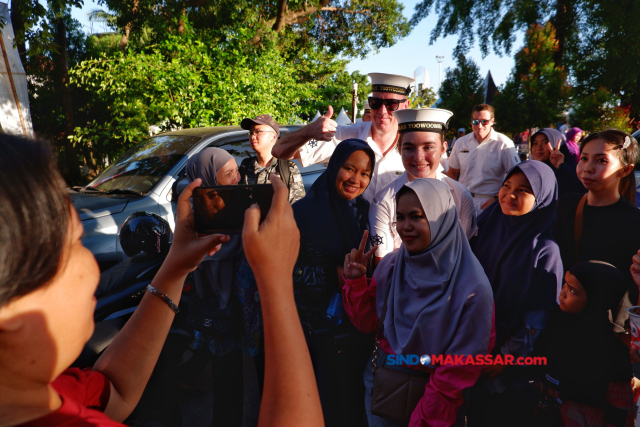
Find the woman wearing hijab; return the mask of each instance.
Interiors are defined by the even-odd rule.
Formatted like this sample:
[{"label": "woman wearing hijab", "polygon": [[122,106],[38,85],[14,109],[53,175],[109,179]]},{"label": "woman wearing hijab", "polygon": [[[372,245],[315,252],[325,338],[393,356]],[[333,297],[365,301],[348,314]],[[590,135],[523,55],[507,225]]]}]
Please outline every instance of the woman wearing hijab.
[{"label": "woman wearing hijab", "polygon": [[[472,252],[463,229],[458,220],[457,210],[448,187],[437,179],[420,178],[406,183],[397,195],[397,230],[403,242],[399,249],[385,256],[378,266],[369,285],[365,279],[365,261],[370,255],[363,246],[347,255],[344,263],[345,285],[343,289],[346,310],[353,323],[363,332],[382,331],[377,365],[405,372],[417,371],[389,363],[395,356],[426,355],[432,356],[447,355],[474,356],[488,352],[492,335],[493,304],[490,284],[480,264]],[[429,379],[424,392],[411,414],[409,426],[451,426],[456,420],[457,411],[463,401],[462,390],[475,384],[481,372],[481,366],[427,363],[416,368]],[[376,414],[372,408],[373,370],[369,363],[364,374],[366,391],[365,398],[369,427],[408,425]]]},{"label": "woman wearing hijab", "polygon": [[[556,307],[556,299],[562,283],[563,269],[559,249],[551,234],[558,195],[557,184],[552,169],[540,161],[531,160],[520,163],[508,172],[498,195],[498,201],[485,210],[478,220],[478,236],[470,242],[473,250],[483,267],[492,286],[495,303],[496,343],[493,354],[512,355],[515,359],[530,356],[540,331],[545,328],[551,311]],[[533,422],[534,389],[530,383],[535,375],[531,367],[495,365],[484,368],[483,377],[472,390],[469,426],[530,426]]]},{"label": "woman wearing hijab", "polygon": [[632,426],[635,416],[633,393],[631,385],[632,374],[629,350],[615,334],[609,316],[609,310],[614,318],[620,308],[619,303],[627,289],[627,280],[619,270],[610,264],[599,261],[584,261],[573,266],[565,275],[565,283],[559,298],[559,310],[553,313],[548,327],[542,334],[536,345],[536,353],[547,358],[547,364],[540,367],[540,387],[543,392],[540,400],[548,404],[538,406],[545,409],[539,415],[546,415],[547,420],[570,427],[599,427],[604,426],[619,427]]},{"label": "woman wearing hijab", "polygon": [[344,254],[359,244],[363,231],[368,228],[368,202],[361,196],[369,184],[370,178],[375,166],[375,154],[366,142],[355,139],[347,139],[338,144],[324,173],[315,181],[307,195],[293,205],[294,215],[301,234],[300,254],[294,270],[294,292],[299,313],[307,338],[327,426],[361,426],[364,415],[362,373],[373,344],[373,337],[359,332],[342,313],[341,282]]},{"label": "woman wearing hijab", "polygon": [[584,133],[579,127],[575,127],[566,132],[566,145],[568,150],[570,154],[566,160],[566,162],[573,165],[578,163],[580,158],[580,149],[579,145],[581,142]]},{"label": "woman wearing hijab", "polygon": [[[576,172],[575,163],[567,163],[570,159],[572,155],[569,151],[563,152],[563,137],[561,133],[555,129],[549,128],[544,128],[534,134],[531,140],[531,159],[541,161],[551,167],[558,182],[558,197],[568,193],[578,193],[585,194],[587,191],[578,178]],[[566,146],[568,149],[568,142]]]},{"label": "woman wearing hijab", "polygon": [[[214,412],[212,426],[241,426],[243,413],[243,352],[254,357],[260,389],[262,386],[264,367],[264,355],[262,345],[262,319],[256,281],[243,253],[241,234],[231,234],[229,242],[224,243],[213,256],[207,256],[194,272],[194,280],[198,296],[189,307],[189,322],[200,335],[203,344],[208,350],[202,349],[200,355],[209,350],[212,356]],[[189,159],[186,168],[186,173],[189,183],[201,177],[203,187],[226,185],[236,185],[240,179],[235,159],[225,150],[210,146]],[[210,201],[205,200],[205,205],[214,210],[225,207],[215,200],[215,194]]]}]

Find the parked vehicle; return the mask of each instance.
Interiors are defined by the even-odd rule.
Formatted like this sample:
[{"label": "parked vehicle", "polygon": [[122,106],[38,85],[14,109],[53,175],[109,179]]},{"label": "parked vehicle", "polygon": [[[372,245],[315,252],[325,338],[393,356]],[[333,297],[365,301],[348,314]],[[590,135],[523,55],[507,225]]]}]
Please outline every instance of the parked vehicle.
[{"label": "parked vehicle", "polygon": [[[187,129],[156,135],[134,146],[85,187],[75,187],[69,190],[71,200],[78,211],[84,227],[83,244],[94,254],[103,272],[126,257],[117,239],[120,227],[126,218],[133,212],[144,211],[156,213],[168,221],[172,228],[175,222],[177,182],[184,176],[187,159],[207,147],[212,146],[223,148],[235,157],[238,166],[244,158],[253,155],[247,131],[237,126],[221,126],[217,127]],[[326,167],[322,165],[315,165],[305,168],[300,168],[305,186],[307,190]],[[281,134],[295,130],[300,126],[281,126]]]}]

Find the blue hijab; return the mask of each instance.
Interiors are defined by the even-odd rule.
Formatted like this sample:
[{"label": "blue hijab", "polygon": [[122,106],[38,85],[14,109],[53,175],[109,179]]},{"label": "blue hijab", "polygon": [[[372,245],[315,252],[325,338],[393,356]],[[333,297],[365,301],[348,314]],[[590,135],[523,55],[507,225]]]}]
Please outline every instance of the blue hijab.
[{"label": "blue hijab", "polygon": [[[505,180],[518,169],[524,173],[530,184],[536,201],[530,212],[520,216],[510,216],[504,215],[498,202],[494,203],[478,217],[478,235],[471,243],[473,251],[483,267],[493,289],[495,304],[495,313],[496,325],[505,329],[512,330],[521,323],[524,312],[543,309],[553,310],[556,305],[556,298],[563,283],[563,268],[559,248],[552,236],[551,232],[554,221],[558,194],[557,181],[551,168],[542,162],[531,160],[516,165],[506,175]],[[533,325],[538,329],[545,325]]]},{"label": "blue hijab", "polygon": [[348,139],[339,143],[330,159],[326,170],[315,181],[306,196],[292,205],[296,221],[301,234],[310,241],[311,246],[331,264],[343,265],[345,255],[359,246],[364,230],[368,228],[368,214],[369,204],[361,195],[351,201],[343,200],[337,193],[335,184],[338,172],[350,155],[357,151],[363,151],[369,155],[372,163],[371,167],[372,173],[375,166],[375,154],[367,143],[358,139]]}]

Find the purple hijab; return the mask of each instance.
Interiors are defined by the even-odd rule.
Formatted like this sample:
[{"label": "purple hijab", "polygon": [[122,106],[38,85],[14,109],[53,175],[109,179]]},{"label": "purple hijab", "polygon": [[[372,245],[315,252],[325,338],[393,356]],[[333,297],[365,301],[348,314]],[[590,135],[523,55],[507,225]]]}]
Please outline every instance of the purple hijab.
[{"label": "purple hijab", "polygon": [[567,140],[566,143],[568,149],[576,164],[579,162],[580,154],[580,149],[575,138],[578,133],[585,134],[580,128],[574,127],[567,132],[566,137]]},{"label": "purple hijab", "polygon": [[472,252],[463,229],[458,219],[457,211],[448,186],[436,179],[423,178],[404,184],[417,195],[428,220],[431,232],[431,241],[428,247],[420,253],[410,253],[403,245],[397,250],[385,256],[376,269],[374,277],[377,284],[376,297],[377,314],[381,315],[385,299],[388,293],[387,311],[384,321],[384,334],[395,354],[485,354],[488,350],[493,310],[491,287],[482,267]]},{"label": "purple hijab", "polygon": [[530,160],[516,165],[506,174],[505,181],[516,170],[522,171],[529,181],[535,197],[535,203],[530,212],[520,216],[508,216],[503,214],[499,203],[494,203],[478,217],[478,236],[471,241],[473,250],[483,267],[492,286],[496,307],[496,326],[511,330],[520,325],[524,312],[543,309],[555,309],[556,299],[563,282],[563,268],[559,248],[552,236],[551,232],[555,217],[558,189],[556,179],[551,168],[542,162]]}]

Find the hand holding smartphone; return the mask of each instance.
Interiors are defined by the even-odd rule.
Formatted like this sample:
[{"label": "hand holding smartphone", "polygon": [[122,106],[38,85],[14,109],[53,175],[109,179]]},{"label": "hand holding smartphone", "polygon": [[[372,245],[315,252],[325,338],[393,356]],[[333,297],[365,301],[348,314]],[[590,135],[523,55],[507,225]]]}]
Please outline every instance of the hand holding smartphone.
[{"label": "hand holding smartphone", "polygon": [[271,184],[257,184],[255,185],[242,185],[207,187],[198,187],[194,189],[193,194],[194,215],[196,232],[200,234],[229,233],[241,233],[244,220],[245,211],[256,202],[260,208],[261,214],[260,223],[264,220],[270,208],[274,192]]}]

